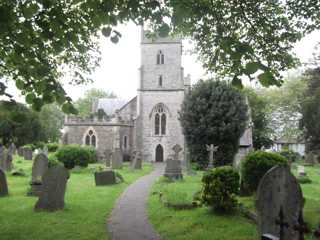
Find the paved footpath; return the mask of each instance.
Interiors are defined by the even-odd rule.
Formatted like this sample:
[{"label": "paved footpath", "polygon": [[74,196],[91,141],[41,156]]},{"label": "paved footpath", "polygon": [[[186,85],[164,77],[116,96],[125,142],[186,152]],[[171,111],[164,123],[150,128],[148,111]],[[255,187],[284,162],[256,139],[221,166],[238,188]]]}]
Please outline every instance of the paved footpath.
[{"label": "paved footpath", "polygon": [[160,238],[159,234],[155,231],[153,227],[150,223],[148,219],[147,212],[147,201],[149,194],[151,188],[154,182],[163,174],[164,168],[164,164],[154,164],[155,170],[148,175],[142,177],[128,187],[122,195],[120,196],[108,222],[108,229],[111,236],[113,240],[159,240]]}]

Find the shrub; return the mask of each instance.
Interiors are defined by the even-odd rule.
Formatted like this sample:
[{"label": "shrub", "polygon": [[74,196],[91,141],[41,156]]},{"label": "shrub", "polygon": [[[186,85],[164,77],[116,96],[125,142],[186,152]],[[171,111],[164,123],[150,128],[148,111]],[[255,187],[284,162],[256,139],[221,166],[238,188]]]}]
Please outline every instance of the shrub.
[{"label": "shrub", "polygon": [[91,146],[83,146],[84,149],[89,152],[90,156],[89,163],[96,163],[98,158],[97,156],[97,152],[95,148]]},{"label": "shrub", "polygon": [[261,179],[267,171],[276,165],[288,165],[286,158],[276,153],[267,152],[261,151],[255,151],[248,154],[244,160],[241,167],[241,174],[242,186],[246,187],[246,191],[251,193],[256,191],[259,183]]},{"label": "shrub", "polygon": [[301,160],[302,158],[299,153],[293,151],[288,149],[284,149],[280,152],[280,156],[281,155],[287,159],[287,160],[291,162],[295,162]]},{"label": "shrub", "polygon": [[87,147],[83,147],[79,145],[65,145],[58,149],[58,150],[55,155],[59,161],[63,163],[66,168],[71,169],[75,166],[87,167],[89,163],[91,157],[92,157],[90,152]]},{"label": "shrub", "polygon": [[221,212],[230,212],[236,208],[237,204],[236,194],[238,194],[239,190],[239,175],[237,171],[230,166],[225,166],[223,167],[218,167],[211,170],[206,173],[205,174],[202,179],[202,196],[201,196],[203,203],[213,208],[214,211]]},{"label": "shrub", "polygon": [[298,176],[297,179],[300,184],[307,184],[312,183],[312,180],[307,176]]},{"label": "shrub", "polygon": [[233,161],[234,157],[238,150],[239,144],[239,139],[245,130],[248,117],[247,110],[248,110],[244,95],[240,91],[223,81],[206,80],[208,81],[200,81],[192,87],[191,91],[186,95],[179,114],[179,119],[181,123],[186,141],[192,160],[196,162],[203,168],[207,167],[208,161],[208,153],[206,149],[206,144],[213,144],[219,146],[218,150],[215,154],[215,166],[230,165]]},{"label": "shrub", "polygon": [[56,152],[60,146],[58,143],[50,143],[46,144],[47,147],[49,152]]},{"label": "shrub", "polygon": [[48,156],[48,164],[49,168],[50,168],[57,165],[61,164],[58,159],[56,155],[52,153],[51,152]]}]

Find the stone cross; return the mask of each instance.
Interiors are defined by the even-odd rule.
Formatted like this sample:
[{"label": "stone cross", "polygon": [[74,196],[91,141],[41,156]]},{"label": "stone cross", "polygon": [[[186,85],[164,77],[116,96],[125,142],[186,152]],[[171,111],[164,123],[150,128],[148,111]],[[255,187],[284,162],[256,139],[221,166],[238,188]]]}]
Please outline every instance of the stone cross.
[{"label": "stone cross", "polygon": [[66,188],[67,183],[69,176],[69,171],[64,167],[59,165],[48,169],[43,176],[43,183],[42,190],[40,194],[39,198],[35,206],[35,211],[43,210],[46,211],[54,211],[59,210],[64,208],[64,199]]},{"label": "stone cross", "polygon": [[214,167],[214,153],[217,152],[217,151],[219,147],[217,146],[215,146],[212,144],[208,145],[206,145],[206,148],[209,153],[209,163],[207,169],[210,169]]},{"label": "stone cross", "polygon": [[303,195],[299,184],[296,178],[291,174],[289,166],[275,166],[266,173],[260,181],[257,193],[257,201],[256,203],[258,215],[258,228],[260,236],[266,234],[270,234],[282,240],[300,240],[301,238],[299,231],[297,231],[297,224],[302,219],[303,205]]},{"label": "stone cross", "polygon": [[173,146],[172,150],[174,151],[173,160],[179,160],[179,154],[182,150],[182,147],[178,144],[177,144]]}]

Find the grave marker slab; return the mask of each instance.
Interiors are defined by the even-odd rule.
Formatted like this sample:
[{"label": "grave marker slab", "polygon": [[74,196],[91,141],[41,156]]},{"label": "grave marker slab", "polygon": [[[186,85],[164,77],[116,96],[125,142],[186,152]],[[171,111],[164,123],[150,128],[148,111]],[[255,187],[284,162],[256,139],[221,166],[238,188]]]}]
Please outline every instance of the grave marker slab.
[{"label": "grave marker slab", "polygon": [[32,149],[28,148],[24,148],[23,153],[24,159],[27,160],[32,160],[33,156],[33,152]]},{"label": "grave marker slab", "polygon": [[41,153],[37,155],[36,156],[34,159],[32,169],[32,181],[33,183],[38,182],[42,182],[42,177],[44,174],[48,169],[48,160],[47,156],[43,153]]},{"label": "grave marker slab", "polygon": [[69,171],[64,167],[59,165],[48,169],[45,173],[42,178],[42,190],[40,194],[39,198],[35,206],[35,211],[43,210],[46,211],[55,211],[60,210],[64,208],[64,199],[66,188],[67,183],[69,176]]},{"label": "grave marker slab", "polygon": [[134,169],[141,169],[142,167],[142,155],[140,151],[135,151],[133,154],[133,158],[131,167]]},{"label": "grave marker slab", "polygon": [[5,173],[0,167],[0,197],[3,197],[8,195],[8,187]]},{"label": "grave marker slab", "polygon": [[174,160],[172,155],[169,155],[166,161],[166,164],[164,176],[174,180],[182,179],[183,178],[181,165],[181,161],[177,160]]},{"label": "grave marker slab", "polygon": [[105,170],[107,171],[95,172],[95,182],[96,186],[102,186],[107,185],[116,184],[116,175],[114,171],[110,170]]},{"label": "grave marker slab", "polygon": [[276,166],[269,170],[262,179],[259,184],[257,195],[258,225],[260,236],[267,234],[277,237],[283,240],[299,240],[300,233],[295,229],[298,229],[301,223],[303,206],[303,197],[301,189],[296,179],[292,174],[288,166]]},{"label": "grave marker slab", "polygon": [[114,149],[116,150],[112,153],[111,166],[112,169],[118,169],[122,168],[123,160],[123,155],[121,151],[121,149]]}]

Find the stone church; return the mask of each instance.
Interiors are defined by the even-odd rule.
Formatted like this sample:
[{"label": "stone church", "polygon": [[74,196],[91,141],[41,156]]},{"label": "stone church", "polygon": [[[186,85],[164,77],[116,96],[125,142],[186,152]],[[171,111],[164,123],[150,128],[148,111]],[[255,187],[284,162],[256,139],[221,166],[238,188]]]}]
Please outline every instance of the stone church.
[{"label": "stone church", "polygon": [[[101,160],[106,160],[111,152],[120,151],[123,156],[129,157],[134,150],[140,151],[144,161],[155,162],[162,162],[166,160],[168,156],[173,153],[172,148],[175,144],[179,144],[183,149],[180,160],[183,160],[185,144],[182,128],[178,119],[178,112],[186,94],[189,90],[190,86],[190,76],[184,77],[184,70],[181,65],[182,47],[182,43],[181,39],[175,38],[158,38],[155,40],[148,39],[145,35],[145,33],[142,29],[141,46],[141,66],[139,70],[140,76],[137,92],[137,96],[127,102],[121,99],[97,99],[93,104],[92,108],[93,114],[103,110],[107,117],[96,117],[88,119],[83,119],[72,116],[66,117],[64,127],[62,141],[65,144],[73,144],[90,145],[94,146],[97,150]],[[240,140],[240,155],[250,149],[252,144],[250,127]]]}]

